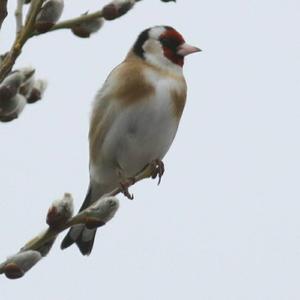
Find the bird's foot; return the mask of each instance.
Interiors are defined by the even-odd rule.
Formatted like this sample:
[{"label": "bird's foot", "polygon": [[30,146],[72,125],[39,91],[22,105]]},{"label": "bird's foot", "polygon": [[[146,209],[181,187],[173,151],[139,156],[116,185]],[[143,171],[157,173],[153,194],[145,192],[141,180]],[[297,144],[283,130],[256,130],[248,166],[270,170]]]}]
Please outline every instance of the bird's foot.
[{"label": "bird's foot", "polygon": [[128,188],[135,183],[135,179],[132,177],[130,178],[129,178],[121,182],[120,183],[121,192],[128,198],[128,199],[133,200],[134,198],[133,194],[131,194],[130,195],[129,190]]},{"label": "bird's foot", "polygon": [[154,179],[157,177],[158,177],[158,185],[160,184],[161,180],[162,177],[165,171],[164,163],[161,160],[157,159],[151,163],[153,167],[153,171],[151,176],[153,180]]}]

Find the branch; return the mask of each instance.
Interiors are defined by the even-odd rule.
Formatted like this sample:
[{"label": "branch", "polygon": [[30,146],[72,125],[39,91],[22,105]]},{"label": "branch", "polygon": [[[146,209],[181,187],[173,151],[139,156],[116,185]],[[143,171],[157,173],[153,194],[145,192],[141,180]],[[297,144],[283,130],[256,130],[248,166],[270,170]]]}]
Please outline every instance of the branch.
[{"label": "branch", "polygon": [[[113,20],[122,16],[125,14],[134,6],[135,2],[134,0],[130,0],[119,2],[113,2],[109,4],[104,6],[103,9],[89,14],[85,14],[79,17],[72,19],[60,22],[50,28],[45,32],[37,32],[35,29],[35,24],[36,18],[42,7],[44,0],[32,0],[26,23],[24,27],[19,31],[10,51],[6,55],[0,66],[0,82],[8,75],[21,52],[22,48],[28,39],[34,36],[38,35],[52,31],[63,29],[71,29],[78,25],[79,25],[93,21],[103,17],[104,19],[109,20]],[[16,12],[17,24],[18,29],[21,23],[20,18],[20,12],[22,7],[21,3],[25,0],[18,0],[18,7]]]},{"label": "branch", "polygon": [[[65,223],[58,226],[54,228],[48,228],[43,234],[39,235],[26,244],[21,250],[37,250],[45,244],[54,238],[56,238],[58,234],[71,227],[78,224],[86,223],[87,219],[89,215],[88,212],[91,206],[96,205],[101,202],[101,198],[94,204],[93,204],[70,219]],[[133,178],[131,182],[129,182],[128,186],[131,186],[140,181],[146,178],[151,177],[156,167],[152,164],[150,164],[142,171]],[[116,188],[109,193],[103,196],[103,198],[113,197],[120,193],[124,192],[121,186]],[[0,272],[1,275],[1,269]]]},{"label": "branch", "polygon": [[17,36],[13,44],[11,49],[7,54],[4,59],[1,65],[0,72],[0,82],[6,77],[11,70],[16,60],[20,54],[23,46],[30,37],[30,36],[34,29],[35,21],[36,17],[42,6],[43,2],[43,0],[32,0],[30,8],[25,26],[22,29]]},{"label": "branch", "polygon": [[[5,274],[7,277],[12,279],[21,277],[40,259],[32,259],[32,254],[34,258],[39,255],[42,256],[46,256],[54,243],[58,235],[65,230],[77,224],[84,224],[89,228],[96,228],[105,224],[113,217],[119,206],[118,201],[114,196],[124,191],[124,187],[120,186],[109,193],[103,196],[97,201],[73,217],[71,217],[73,210],[73,206],[72,199],[70,194],[65,194],[64,199],[54,202],[48,212],[47,221],[49,228],[25,244],[18,253],[8,259],[0,265],[0,274]],[[128,180],[127,188],[142,180],[150,177],[155,178],[159,172],[158,170],[162,162],[159,163],[155,161],[147,166],[134,177]],[[31,261],[33,265],[29,265]],[[26,265],[25,269],[22,265]]]},{"label": "branch", "polygon": [[0,30],[2,25],[2,24],[8,13],[7,12],[7,0],[1,0],[0,3]]}]

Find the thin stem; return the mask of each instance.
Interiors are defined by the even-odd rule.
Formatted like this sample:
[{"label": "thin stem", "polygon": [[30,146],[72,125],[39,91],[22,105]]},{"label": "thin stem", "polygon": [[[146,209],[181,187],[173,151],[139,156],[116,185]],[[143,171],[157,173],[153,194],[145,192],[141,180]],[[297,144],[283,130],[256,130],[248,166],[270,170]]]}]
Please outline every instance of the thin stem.
[{"label": "thin stem", "polygon": [[16,34],[17,34],[21,31],[23,24],[23,10],[24,0],[17,0],[17,6],[15,11],[16,25]]}]

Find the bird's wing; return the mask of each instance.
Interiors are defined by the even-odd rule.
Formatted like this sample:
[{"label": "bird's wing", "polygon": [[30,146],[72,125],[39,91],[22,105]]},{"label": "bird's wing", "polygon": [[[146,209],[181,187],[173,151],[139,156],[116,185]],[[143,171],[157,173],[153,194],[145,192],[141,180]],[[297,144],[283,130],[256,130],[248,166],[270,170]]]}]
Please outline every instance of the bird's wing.
[{"label": "bird's wing", "polygon": [[98,94],[96,98],[92,114],[89,134],[90,146],[90,158],[91,162],[96,161],[97,155],[101,147],[109,129],[114,121],[117,115],[116,110],[115,104],[109,92],[105,92],[106,88],[104,86]]}]

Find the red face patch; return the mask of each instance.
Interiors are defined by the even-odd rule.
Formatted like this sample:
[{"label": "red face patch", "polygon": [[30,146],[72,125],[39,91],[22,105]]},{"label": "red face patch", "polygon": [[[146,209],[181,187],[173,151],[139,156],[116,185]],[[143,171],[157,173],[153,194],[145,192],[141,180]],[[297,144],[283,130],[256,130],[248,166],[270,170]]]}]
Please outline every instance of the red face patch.
[{"label": "red face patch", "polygon": [[185,43],[185,41],[181,34],[179,33],[174,29],[170,27],[166,27],[166,31],[161,35],[159,40],[161,42],[165,57],[167,58],[174,63],[180,66],[183,66],[184,62],[184,57],[180,55],[177,54],[177,50],[180,45],[184,43]]}]

